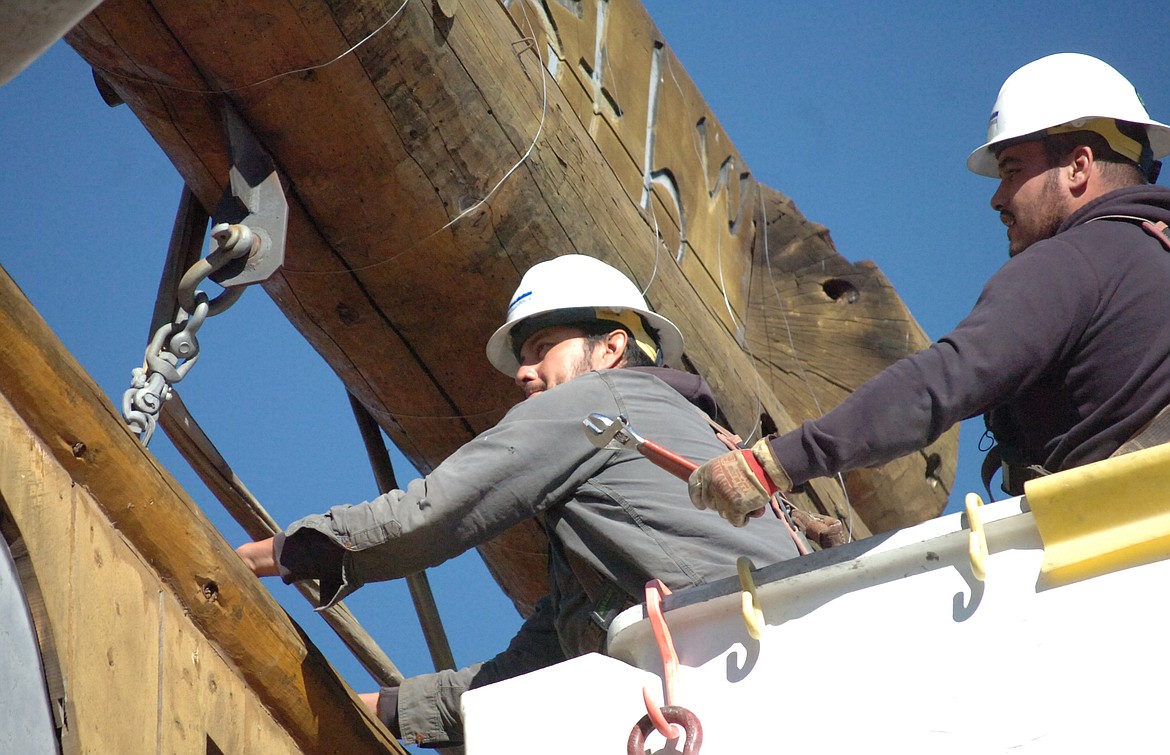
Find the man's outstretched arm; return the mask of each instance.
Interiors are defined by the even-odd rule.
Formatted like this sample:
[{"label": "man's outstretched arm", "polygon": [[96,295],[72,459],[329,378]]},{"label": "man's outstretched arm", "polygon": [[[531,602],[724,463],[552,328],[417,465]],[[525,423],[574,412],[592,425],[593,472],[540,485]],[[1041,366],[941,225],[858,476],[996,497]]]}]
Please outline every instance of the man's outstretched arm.
[{"label": "man's outstretched arm", "polygon": [[236,552],[252,572],[259,577],[276,576],[280,573],[276,558],[275,547],[275,538],[271,537],[263,540],[246,543],[237,548]]}]

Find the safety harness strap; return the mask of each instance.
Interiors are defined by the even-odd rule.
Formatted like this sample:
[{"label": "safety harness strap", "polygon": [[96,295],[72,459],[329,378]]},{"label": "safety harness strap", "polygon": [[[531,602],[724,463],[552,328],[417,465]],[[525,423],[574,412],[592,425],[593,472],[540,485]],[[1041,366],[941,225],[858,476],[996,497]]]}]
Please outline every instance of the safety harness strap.
[{"label": "safety harness strap", "polygon": [[1170,406],[1164,408],[1148,423],[1129,440],[1123,444],[1112,454],[1110,458],[1162,444],[1170,441]]},{"label": "safety harness strap", "polygon": [[626,592],[604,576],[585,560],[570,551],[566,550],[565,555],[571,569],[589,599],[592,609],[589,615],[589,623],[579,639],[579,649],[583,652],[604,652],[609,624],[624,610],[637,604]]},{"label": "safety harness strap", "polygon": [[994,502],[996,498],[991,489],[991,481],[997,471],[1001,471],[1001,489],[1010,495],[1023,495],[1025,483],[1033,479],[1052,474],[1041,465],[1027,465],[1013,453],[1014,449],[1001,443],[997,443],[986,454],[981,470],[981,477],[989,499]]}]

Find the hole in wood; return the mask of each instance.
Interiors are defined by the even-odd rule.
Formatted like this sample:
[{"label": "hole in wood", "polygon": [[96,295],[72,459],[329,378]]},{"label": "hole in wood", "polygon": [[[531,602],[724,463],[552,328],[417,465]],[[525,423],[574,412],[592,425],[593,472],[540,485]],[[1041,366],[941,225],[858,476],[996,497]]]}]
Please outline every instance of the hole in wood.
[{"label": "hole in wood", "polygon": [[855,303],[859,298],[860,294],[855,285],[846,280],[838,278],[832,278],[825,281],[822,285],[823,290],[827,296],[835,301],[842,302],[849,304]]},{"label": "hole in wood", "polygon": [[348,305],[343,302],[336,307],[336,313],[340,321],[347,325],[353,325],[358,321],[358,317]]}]

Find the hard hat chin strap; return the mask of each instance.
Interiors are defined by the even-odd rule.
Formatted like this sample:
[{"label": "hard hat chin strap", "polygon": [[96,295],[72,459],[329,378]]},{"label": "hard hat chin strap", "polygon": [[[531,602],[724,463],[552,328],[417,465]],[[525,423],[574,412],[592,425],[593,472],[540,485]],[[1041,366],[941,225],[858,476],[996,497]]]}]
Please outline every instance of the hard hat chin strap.
[{"label": "hard hat chin strap", "polygon": [[1148,184],[1156,184],[1162,167],[1162,161],[1154,159],[1151,147],[1148,144],[1144,146],[1142,154],[1138,164],[1139,169],[1146,178]]}]

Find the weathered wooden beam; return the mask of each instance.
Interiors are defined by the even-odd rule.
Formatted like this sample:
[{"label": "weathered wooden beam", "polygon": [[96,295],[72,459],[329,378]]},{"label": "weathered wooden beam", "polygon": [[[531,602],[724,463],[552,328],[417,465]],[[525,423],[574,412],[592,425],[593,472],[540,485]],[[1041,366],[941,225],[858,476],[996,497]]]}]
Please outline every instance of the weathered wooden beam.
[{"label": "weathered wooden beam", "polygon": [[[112,527],[167,588],[196,627],[239,674],[286,731],[306,751],[384,752],[401,750],[396,741],[369,714],[325,660],[248,570],[195,504],[125,426],[115,408],[59,342],[7,274],[0,270],[0,392],[56,462],[66,470],[76,485],[86,488]],[[93,621],[114,622],[114,616],[95,616]]]},{"label": "weathered wooden beam", "polygon": [[[146,560],[110,523],[91,492],[71,478],[4,396],[0,398],[0,528],[17,563],[21,578],[16,586],[28,597],[62,753],[216,753],[261,752],[272,755],[297,755],[307,749],[286,731],[220,651],[197,629],[184,607]],[[16,722],[12,705],[4,708],[6,726]],[[4,752],[58,752],[57,749],[8,749]],[[36,666],[36,654],[18,660]]]},{"label": "weathered wooden beam", "polygon": [[[889,281],[872,262],[848,263],[838,255],[826,228],[806,220],[783,194],[762,187],[768,231],[758,237],[752,260],[754,272],[748,299],[745,342],[761,378],[785,398],[784,404],[796,422],[818,417],[845,399],[857,385],[886,365],[927,345],[918,325],[907,316]],[[874,533],[909,526],[937,515],[940,500],[946,501],[954,477],[958,430],[955,426],[929,447],[876,468],[858,470],[843,476],[852,507]],[[935,494],[910,496],[906,492],[925,489]],[[848,510],[835,514],[848,518]]]},{"label": "weathered wooden beam", "polygon": [[[831,407],[885,364],[928,341],[876,267],[842,259],[821,228],[803,218],[791,201],[759,184],[638,2],[551,2],[479,0],[451,3],[338,0],[291,4],[266,0],[107,0],[68,40],[136,113],[204,204],[214,207],[227,181],[227,148],[219,109],[230,101],[288,180],[290,211],[285,269],[264,285],[268,293],[416,467],[425,473],[475,434],[491,426],[518,397],[487,362],[482,350],[521,274],[535,262],[572,251],[595,255],[632,274],[654,307],[678,323],[687,339],[686,363],[709,379],[729,424],[746,438],[768,423],[783,431]],[[925,454],[845,477],[849,501],[835,481],[814,481],[799,505],[831,511],[855,523],[857,536],[936,515],[946,503],[958,438],[951,432]],[[493,574],[523,611],[546,590],[542,535],[527,523],[480,549]],[[861,287],[861,306],[838,305],[812,262]],[[779,306],[766,293],[775,288],[787,292]],[[785,316],[798,336],[787,342]],[[765,239],[775,264],[764,264]]]}]

